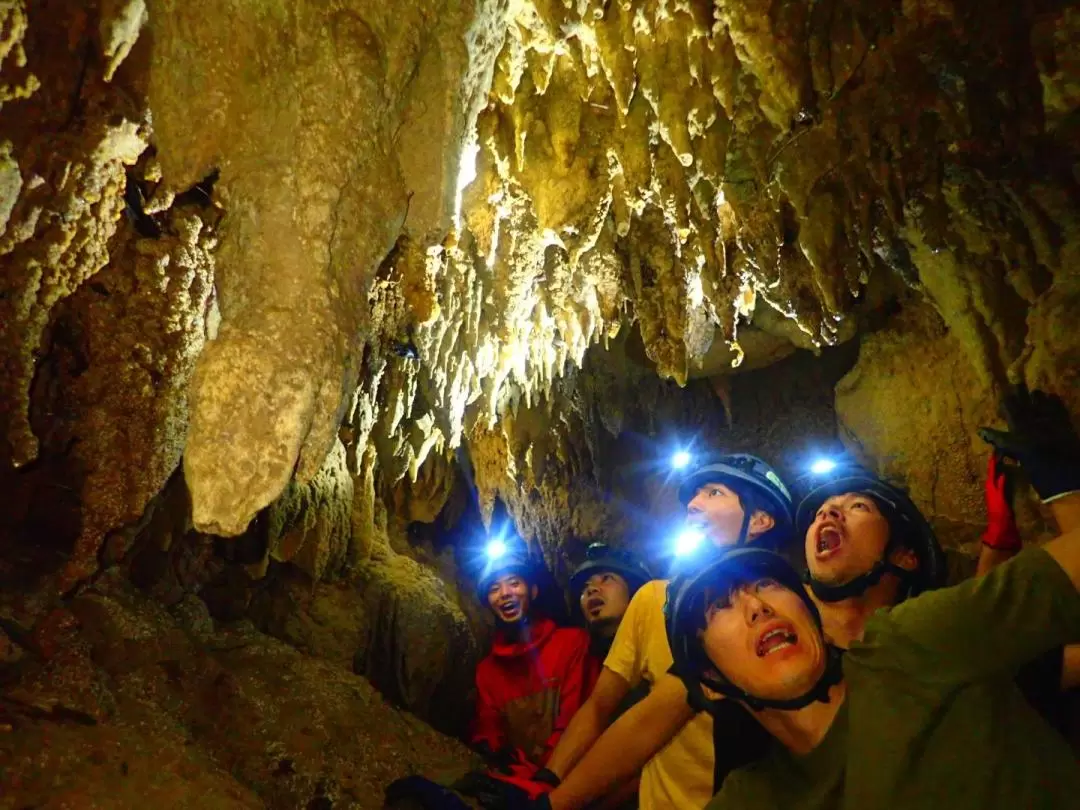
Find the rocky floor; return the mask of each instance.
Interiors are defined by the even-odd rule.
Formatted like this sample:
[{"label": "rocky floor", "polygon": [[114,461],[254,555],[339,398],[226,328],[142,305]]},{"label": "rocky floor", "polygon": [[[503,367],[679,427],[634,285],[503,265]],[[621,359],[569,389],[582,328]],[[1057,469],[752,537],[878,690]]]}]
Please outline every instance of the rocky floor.
[{"label": "rocky floor", "polygon": [[412,773],[450,773],[471,766],[471,755],[460,743],[436,732],[415,717],[388,704],[369,683],[339,663],[308,656],[243,622],[216,628],[203,602],[191,595],[168,610],[118,577],[100,579],[90,590],[38,617],[31,630],[18,620],[20,604],[5,594],[0,646],[0,808],[312,808],[381,808],[383,786],[393,779]]}]

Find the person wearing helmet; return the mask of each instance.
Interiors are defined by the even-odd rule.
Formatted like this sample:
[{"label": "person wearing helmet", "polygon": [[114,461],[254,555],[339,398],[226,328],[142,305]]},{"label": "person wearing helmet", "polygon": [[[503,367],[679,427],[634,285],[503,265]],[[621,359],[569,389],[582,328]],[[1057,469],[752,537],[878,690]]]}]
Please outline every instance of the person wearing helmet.
[{"label": "person wearing helmet", "polygon": [[930,525],[904,492],[856,464],[849,462],[838,464],[827,473],[812,477],[796,516],[796,531],[804,540],[807,584],[823,615],[826,630],[833,642],[845,649],[852,640],[861,638],[866,619],[878,609],[898,604],[906,598],[944,585],[946,576],[945,556]]},{"label": "person wearing helmet", "polygon": [[[751,710],[775,741],[763,759],[728,776],[709,810],[844,808],[863,810],[944,810],[1073,807],[1080,792],[1080,768],[1066,743],[1030,709],[1007,674],[1053,646],[1080,639],[1080,531],[1073,531],[1039,548],[1027,549],[986,575],[951,587],[931,590],[874,613],[845,653],[828,641],[818,599],[811,598],[794,569],[777,554],[747,546],[721,556],[684,581],[673,598],[671,625],[675,649],[685,650],[688,667],[710,693],[724,696],[715,705],[737,702]],[[889,561],[907,572],[915,569],[895,556]]]},{"label": "person wearing helmet", "polygon": [[[861,637],[867,620],[879,608],[893,606],[918,593],[943,586],[946,579],[945,555],[925,518],[904,492],[855,464],[841,463],[823,475],[809,477],[810,489],[797,510],[797,530],[804,536],[808,584],[821,612],[827,633],[833,642],[843,648]],[[1022,389],[1007,396],[1004,403],[1011,430],[1007,433],[985,429],[979,433],[1035,470],[1041,498],[1052,506],[1062,532],[1080,527],[1072,508],[1080,497],[1080,443],[1059,400]],[[1080,647],[1055,648],[1021,668],[1017,679],[1023,693],[1049,722],[1064,733],[1067,713],[1061,703],[1061,690],[1080,686]],[[978,570],[981,576],[1020,550],[1020,538],[1005,498],[1003,472],[992,455],[987,484],[988,523]]]},{"label": "person wearing helmet", "polygon": [[[611,547],[604,543],[593,543],[587,548],[585,560],[570,577],[571,592],[577,595],[580,609],[591,639],[590,654],[599,668],[610,649],[619,626],[635,593],[653,578],[647,566],[632,552]],[[635,777],[616,787],[597,805],[599,810],[610,808],[637,808],[637,793],[638,781]],[[629,691],[612,714],[609,722],[614,721],[648,694],[648,682],[642,681],[638,686]],[[532,778],[557,787],[558,779],[549,769],[542,769]]]},{"label": "person wearing helmet", "polygon": [[[639,800],[641,809],[701,807],[707,802],[719,780],[736,761],[714,755],[713,717],[688,705],[687,692],[681,680],[668,672],[674,665],[664,620],[669,581],[658,580],[647,583],[635,594],[620,625],[593,694],[572,721],[547,766],[562,782],[537,804],[559,810],[583,807],[640,773]],[[707,537],[706,550],[761,543],[771,547],[790,534],[793,510],[790,494],[775,471],[758,457],[737,454],[712,458],[689,472],[678,491],[689,522]],[[650,685],[650,694],[611,724],[612,716],[627,692],[644,680]],[[716,723],[740,728],[732,734],[740,737],[745,726],[748,736],[761,731],[737,705],[732,716]],[[675,572],[680,575],[709,557],[699,553]]]},{"label": "person wearing helmet", "polygon": [[550,789],[550,785],[536,779],[569,722],[592,688],[600,664],[589,654],[590,635],[582,628],[561,628],[538,607],[540,569],[519,539],[489,544],[487,557],[477,577],[477,597],[488,607],[496,622],[492,650],[478,665],[476,673],[477,707],[468,742],[483,756],[489,769],[469,772],[447,785],[419,775],[398,779],[386,788],[386,808],[422,808],[426,810],[461,810],[478,807],[500,810],[526,802]]},{"label": "person wearing helmet", "polygon": [[561,628],[533,607],[538,597],[537,573],[522,544],[518,544],[485,565],[478,582],[478,594],[495,618],[496,630],[491,652],[479,663],[476,674],[477,710],[469,741],[495,765],[505,770],[522,764],[529,770],[545,764],[571,718],[584,701],[595,679],[595,668],[589,657],[589,634],[578,628]]},{"label": "person wearing helmet", "polygon": [[570,580],[571,592],[578,596],[579,606],[591,638],[591,654],[602,662],[610,648],[616,632],[633,596],[652,576],[648,568],[633,554],[627,551],[612,548],[603,543],[592,543],[586,551],[586,559],[572,574]]}]

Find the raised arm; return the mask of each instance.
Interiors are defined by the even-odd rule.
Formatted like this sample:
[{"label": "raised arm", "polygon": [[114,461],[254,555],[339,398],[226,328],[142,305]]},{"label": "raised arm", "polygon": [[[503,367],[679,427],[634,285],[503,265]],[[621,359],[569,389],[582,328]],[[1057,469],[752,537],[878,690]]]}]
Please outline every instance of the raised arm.
[{"label": "raised arm", "polygon": [[1019,462],[1041,500],[1050,507],[1060,532],[1064,534],[1080,527],[1080,439],[1064,404],[1060,398],[1038,390],[1030,392],[1023,386],[1014,387],[1003,399],[1002,406],[1008,426],[1008,431],[985,428],[979,429],[979,435],[995,448],[995,453]]},{"label": "raised arm", "polygon": [[[1029,548],[984,576],[972,579],[953,587],[928,592],[870,620],[862,646],[877,648],[882,663],[892,660],[909,671],[914,669],[925,682],[949,685],[1008,674],[1055,646],[1080,642],[1080,594],[1076,593],[1080,577],[1080,531],[1074,531],[1055,539],[1042,548]],[[922,665],[930,655],[936,663],[931,669]]]},{"label": "raised arm", "polygon": [[681,681],[673,675],[666,674],[657,681],[646,697],[627,711],[608,728],[549,796],[552,810],[577,810],[606,795],[621,784],[634,778],[645,764],[669,742],[693,716],[694,712],[687,703],[687,692]]}]

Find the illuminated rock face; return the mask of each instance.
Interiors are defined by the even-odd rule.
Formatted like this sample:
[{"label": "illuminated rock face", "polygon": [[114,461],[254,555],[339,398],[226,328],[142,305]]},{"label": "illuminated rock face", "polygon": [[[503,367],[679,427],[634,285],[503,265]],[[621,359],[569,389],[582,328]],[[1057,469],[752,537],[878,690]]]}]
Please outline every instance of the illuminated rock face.
[{"label": "illuminated rock face", "polygon": [[[206,0],[17,0],[0,8],[0,482],[7,494],[0,530],[62,554],[66,567],[38,590],[68,594],[105,568],[120,566],[168,604],[203,596],[222,620],[257,614],[261,625],[312,652],[346,662],[350,655],[323,633],[320,617],[358,614],[345,635],[364,639],[354,664],[396,699],[428,715],[446,700],[446,674],[482,649],[482,617],[469,591],[466,548],[502,508],[560,575],[589,539],[656,543],[676,507],[662,474],[638,475],[677,436],[775,457],[789,474],[817,447],[844,444],[908,486],[917,501],[958,543],[978,535],[983,448],[973,436],[1010,377],[1063,394],[1077,413],[1077,167],[1080,13],[1048,4],[1038,14],[1005,0],[686,2],[682,0],[445,0],[223,3]],[[1045,529],[1029,502],[1020,508],[1024,529]]]},{"label": "illuminated rock face", "polygon": [[[1070,10],[1029,17],[1009,7],[976,10],[965,3],[791,3],[768,11],[758,3],[611,2],[421,1],[393,6],[358,0],[330,9],[319,3],[274,3],[223,11],[215,3],[110,2],[73,15],[68,38],[85,43],[84,58],[47,59],[63,42],[15,3],[2,54],[5,105],[54,124],[63,137],[11,123],[3,152],[5,299],[5,458],[20,465],[36,457],[39,436],[30,421],[30,382],[53,309],[123,252],[121,242],[154,238],[123,223],[132,201],[125,167],[136,166],[147,217],[166,218],[177,192],[201,187],[218,209],[194,226],[208,240],[214,341],[186,343],[197,363],[162,372],[172,390],[189,392],[178,427],[188,426],[183,456],[196,527],[235,536],[295,478],[302,487],[321,470],[343,422],[350,428],[354,474],[364,457],[382,480],[415,479],[426,459],[493,432],[508,413],[540,403],[587,352],[635,320],[649,365],[677,382],[768,365],[798,347],[816,349],[856,335],[859,319],[907,282],[934,304],[983,387],[994,390],[1025,345],[1025,312],[1074,262],[1075,203],[1068,191],[1077,78],[1069,51],[1080,23]],[[159,470],[121,512],[92,506],[82,545],[136,513],[164,479]],[[61,115],[55,102],[74,84],[78,103]],[[180,448],[172,442],[163,467],[174,465]],[[161,453],[140,439],[141,458]],[[56,0],[35,13],[69,10]]]}]

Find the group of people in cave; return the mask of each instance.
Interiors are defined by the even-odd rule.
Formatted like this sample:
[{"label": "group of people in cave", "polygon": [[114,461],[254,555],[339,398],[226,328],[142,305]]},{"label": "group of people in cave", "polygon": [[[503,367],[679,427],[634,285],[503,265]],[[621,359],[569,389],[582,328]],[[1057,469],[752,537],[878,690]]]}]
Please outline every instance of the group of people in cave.
[{"label": "group of people in cave", "polygon": [[[496,618],[495,642],[476,672],[477,710],[470,741],[488,766],[444,785],[418,775],[397,781],[386,790],[388,808],[643,808],[913,810],[1080,808],[1080,766],[1068,739],[1067,692],[1080,681],[1080,628],[1080,440],[1060,399],[1019,387],[1005,397],[1008,431],[980,430],[990,449],[986,490],[988,521],[975,571],[964,576],[906,492],[850,461],[809,474],[792,490],[763,459],[743,454],[714,455],[695,464],[679,483],[687,523],[707,538],[697,553],[678,558],[663,580],[630,552],[594,544],[570,581],[586,627],[559,627],[537,606],[542,571],[522,548],[511,548],[479,576],[479,596]],[[1024,548],[1010,506],[1012,483],[1020,470],[1051,513],[1061,536],[1042,545]]]}]

